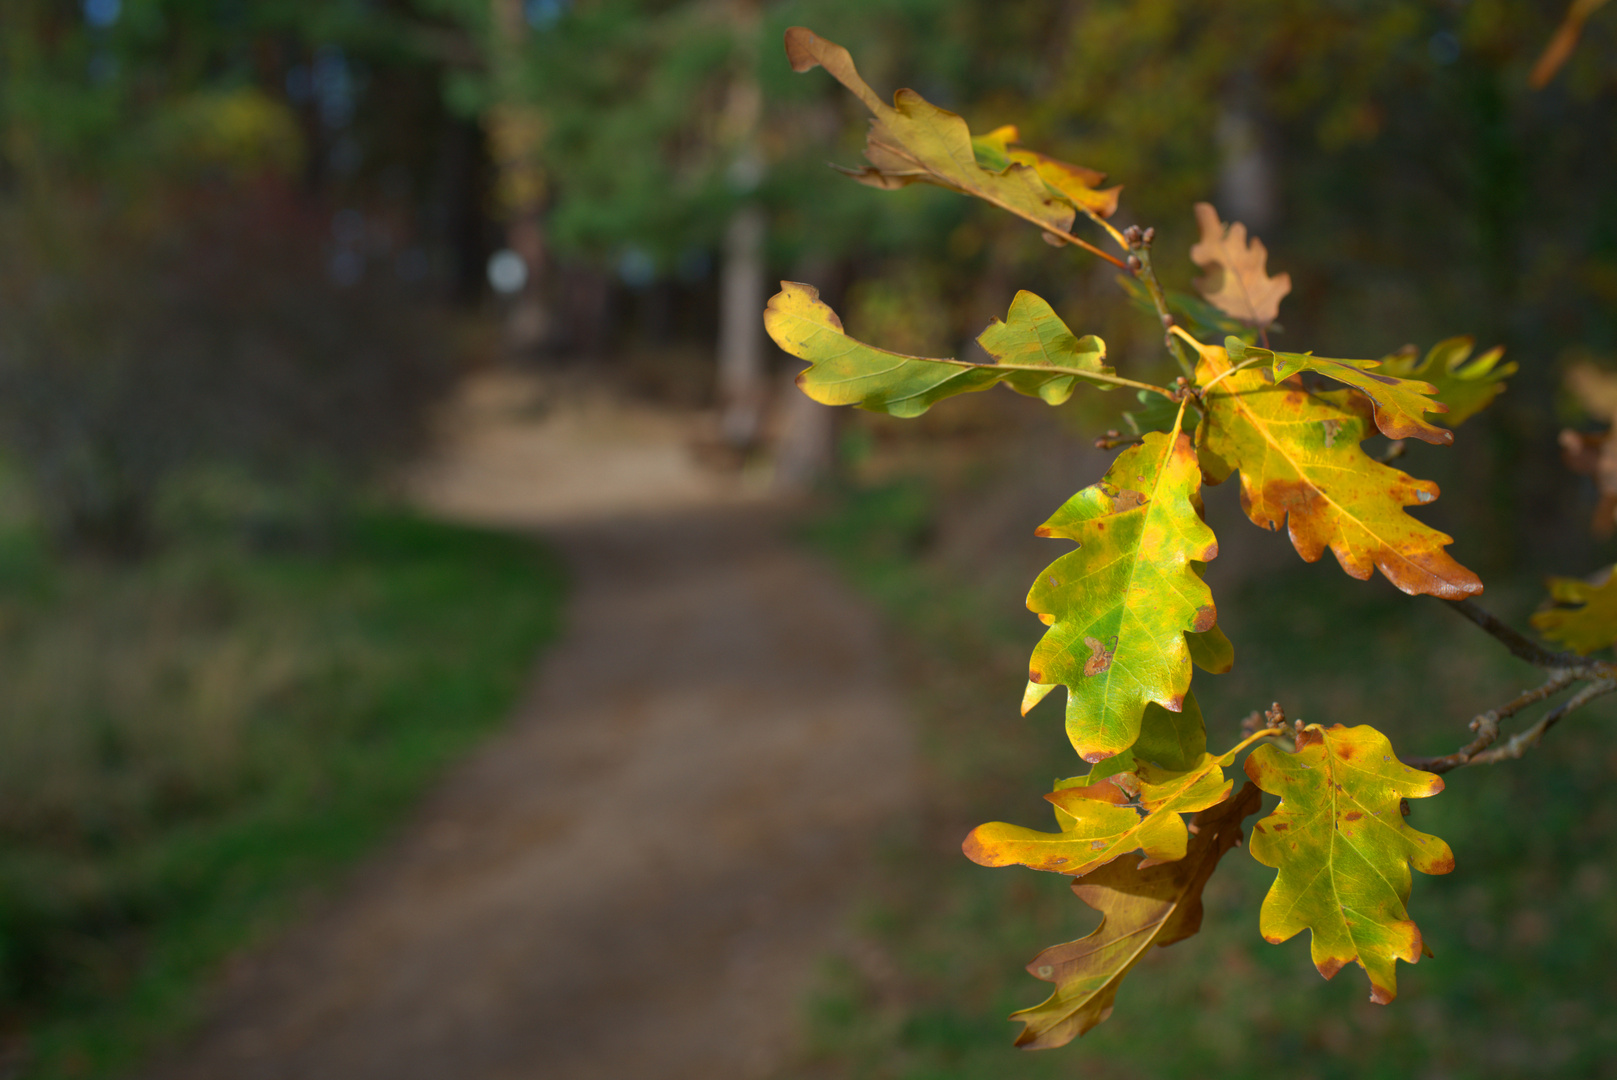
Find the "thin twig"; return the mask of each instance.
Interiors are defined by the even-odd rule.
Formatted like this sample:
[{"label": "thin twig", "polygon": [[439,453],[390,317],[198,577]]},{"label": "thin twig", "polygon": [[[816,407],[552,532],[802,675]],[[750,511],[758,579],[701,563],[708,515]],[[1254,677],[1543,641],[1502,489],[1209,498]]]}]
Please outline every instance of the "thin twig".
[{"label": "thin twig", "polygon": [[1617,690],[1617,679],[1606,678],[1594,681],[1557,707],[1546,714],[1531,727],[1509,739],[1504,745],[1488,750],[1473,757],[1467,764],[1489,764],[1522,757],[1527,750],[1537,746],[1545,733],[1567,714],[1598,698]]},{"label": "thin twig", "polygon": [[1444,601],[1455,611],[1501,642],[1513,655],[1535,666],[1549,670],[1581,668],[1589,663],[1572,653],[1553,653],[1530,640],[1469,599]]},{"label": "thin twig", "polygon": [[1569,669],[1553,672],[1549,679],[1541,685],[1523,693],[1509,703],[1479,715],[1472,720],[1469,727],[1477,735],[1469,744],[1450,754],[1437,757],[1405,759],[1405,763],[1428,772],[1443,773],[1474,762],[1480,754],[1494,744],[1499,735],[1499,722],[1534,704],[1560,692],[1578,680],[1577,674]]},{"label": "thin twig", "polygon": [[1151,247],[1154,240],[1154,229],[1133,226],[1121,233],[1130,251],[1126,266],[1145,287],[1155,308],[1164,333],[1164,344],[1187,377],[1194,377],[1194,367],[1174,337],[1175,321],[1168,307],[1165,293],[1154,272],[1151,259]]}]

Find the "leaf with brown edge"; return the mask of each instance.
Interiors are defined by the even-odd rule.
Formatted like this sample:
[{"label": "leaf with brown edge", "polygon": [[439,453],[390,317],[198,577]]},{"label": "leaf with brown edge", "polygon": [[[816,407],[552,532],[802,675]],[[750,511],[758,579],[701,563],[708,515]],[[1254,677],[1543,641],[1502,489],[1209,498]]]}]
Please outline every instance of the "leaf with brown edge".
[{"label": "leaf with brown edge", "polygon": [[977,161],[986,168],[1000,172],[1014,162],[1032,167],[1050,188],[1077,208],[1105,219],[1115,213],[1122,188],[1118,186],[1099,191],[1106,174],[1085,167],[1066,163],[1037,152],[1012,147],[1019,142],[1019,130],[1013,125],[1006,125],[972,140]]},{"label": "leaf with brown edge", "polygon": [[1457,599],[1482,592],[1482,582],[1444,550],[1452,538],[1406,514],[1405,507],[1433,502],[1439,488],[1372,459],[1358,446],[1372,431],[1369,401],[1352,391],[1310,392],[1294,379],[1274,385],[1260,368],[1247,369],[1219,378],[1232,369],[1224,348],[1199,345],[1198,385],[1206,386],[1220,378],[1203,396],[1204,417],[1197,441],[1206,482],[1216,484],[1240,471],[1242,506],[1253,523],[1273,530],[1285,523],[1295,548],[1305,561],[1314,562],[1329,548],[1348,575],[1363,580],[1377,568],[1403,592]]},{"label": "leaf with brown edge", "polygon": [[861,170],[846,170],[859,181],[889,190],[920,181],[986,200],[1048,230],[1068,232],[1076,214],[1068,196],[1049,184],[1035,164],[1012,160],[1000,170],[981,166],[967,123],[958,115],[930,104],[912,89],[898,89],[890,106],[859,76],[848,50],[801,27],[791,27],[785,34],[786,53],[793,69],[801,73],[820,65],[859,98],[873,114],[865,154],[871,165]]},{"label": "leaf with brown edge", "polygon": [[917,417],[938,400],[1004,383],[1016,391],[1057,405],[1067,400],[1079,382],[1094,382],[1109,389],[1112,369],[1104,364],[1105,344],[1096,336],[1075,337],[1042,299],[1026,292],[1018,293],[1005,323],[996,321],[983,334],[983,345],[992,355],[999,351],[994,364],[908,356],[867,345],[846,335],[837,314],[820,300],[814,286],[782,281],[782,291],[771,298],[763,316],[766,330],[781,349],[811,363],[797,378],[797,384],[810,398],[828,405],[851,405],[900,417]]},{"label": "leaf with brown edge", "polygon": [[1074,894],[1103,915],[1100,925],[1087,937],[1043,950],[1026,968],[1034,977],[1055,984],[1056,990],[1043,1003],[1011,1014],[1025,1025],[1015,1044],[1028,1050],[1060,1047],[1109,1018],[1121,980],[1152,946],[1165,947],[1197,934],[1202,921],[1202,892],[1222,856],[1241,841],[1241,822],[1261,807],[1261,794],[1250,782],[1233,798],[1200,812],[1194,820],[1196,831],[1182,860],[1140,868],[1126,859],[1113,862],[1072,883]]},{"label": "leaf with brown edge", "polygon": [[1546,582],[1554,606],[1535,613],[1530,617],[1531,624],[1547,639],[1583,655],[1617,644],[1617,575],[1609,568],[1601,573],[1598,583],[1573,578],[1551,577]]},{"label": "leaf with brown edge", "polygon": [[1191,249],[1191,261],[1208,272],[1194,284],[1205,298],[1219,309],[1242,322],[1262,330],[1278,318],[1280,301],[1292,290],[1288,272],[1271,277],[1266,271],[1267,249],[1256,237],[1248,238],[1246,228],[1241,222],[1224,224],[1212,204],[1196,203],[1195,210],[1202,237]]},{"label": "leaf with brown edge", "polygon": [[[962,845],[966,855],[980,865],[998,867],[1019,864],[1034,869],[1080,876],[1135,850],[1143,852],[1142,867],[1185,857],[1189,835],[1182,814],[1197,812],[1225,801],[1233,784],[1223,772],[1246,747],[1266,733],[1253,734],[1219,757],[1202,751],[1186,769],[1168,769],[1136,756],[1132,773],[1119,773],[1082,786],[1060,786],[1044,797],[1056,807],[1060,833],[1048,833],[1000,822],[984,824],[971,831]],[[1132,793],[1139,808],[1127,804]]]},{"label": "leaf with brown edge", "polygon": [[1079,754],[1092,763],[1129,749],[1138,738],[1143,710],[1151,701],[1171,711],[1180,710],[1191,680],[1191,661],[1185,633],[1210,630],[1217,618],[1211,594],[1192,564],[1216,557],[1217,541],[1193,503],[1202,476],[1188,438],[1178,430],[1147,433],[1141,443],[1120,453],[1102,481],[1075,494],[1036,533],[1041,536],[1067,538],[1080,545],[1042,571],[1028,595],[1027,604],[1050,628],[1032,652],[1025,709],[1058,684],[1067,686],[1066,733]]},{"label": "leaf with brown edge", "polygon": [[1424,420],[1424,412],[1447,412],[1447,406],[1432,398],[1437,389],[1429,383],[1403,379],[1369,370],[1381,365],[1381,360],[1341,360],[1296,353],[1281,352],[1248,345],[1237,337],[1228,337],[1224,343],[1229,362],[1238,365],[1250,360],[1272,364],[1272,382],[1280,383],[1301,371],[1312,371],[1359,390],[1374,402],[1374,419],[1379,430],[1389,438],[1398,439],[1413,437],[1437,445],[1451,445],[1454,433]]},{"label": "leaf with brown edge", "polygon": [[1380,372],[1400,378],[1421,380],[1436,387],[1435,398],[1447,407],[1447,412],[1434,417],[1433,421],[1451,429],[1483,410],[1505,389],[1504,380],[1519,370],[1516,362],[1502,363],[1504,349],[1499,345],[1473,358],[1475,343],[1471,336],[1463,335],[1439,341],[1421,358],[1412,346],[1383,358]]},{"label": "leaf with brown edge", "polygon": [[1372,1001],[1385,1005],[1396,997],[1396,960],[1417,963],[1424,949],[1421,934],[1406,910],[1412,884],[1410,866],[1430,875],[1447,874],[1455,866],[1451,849],[1443,840],[1408,827],[1401,811],[1402,799],[1429,797],[1444,790],[1441,777],[1403,765],[1385,736],[1368,724],[1354,727],[1312,725],[1298,734],[1294,754],[1270,745],[1260,747],[1247,758],[1244,771],[1260,789],[1283,799],[1273,813],[1255,824],[1250,849],[1256,861],[1279,870],[1260,911],[1260,933],[1271,943],[1283,942],[1305,929],[1312,931],[1311,956],[1318,970],[1327,980],[1348,963],[1358,963],[1370,977]]}]

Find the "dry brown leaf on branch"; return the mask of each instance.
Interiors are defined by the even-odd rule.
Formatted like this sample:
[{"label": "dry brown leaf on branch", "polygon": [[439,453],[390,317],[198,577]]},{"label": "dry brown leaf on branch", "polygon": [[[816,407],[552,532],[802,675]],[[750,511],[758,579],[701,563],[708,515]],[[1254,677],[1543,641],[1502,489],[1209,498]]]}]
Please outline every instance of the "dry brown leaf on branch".
[{"label": "dry brown leaf on branch", "polygon": [[1266,271],[1267,249],[1256,237],[1248,237],[1246,227],[1240,222],[1225,224],[1211,204],[1197,202],[1195,209],[1202,237],[1191,249],[1191,260],[1208,273],[1195,282],[1196,288],[1211,303],[1238,320],[1260,329],[1267,328],[1278,316],[1280,302],[1291,290],[1291,280],[1288,273],[1271,276]]}]

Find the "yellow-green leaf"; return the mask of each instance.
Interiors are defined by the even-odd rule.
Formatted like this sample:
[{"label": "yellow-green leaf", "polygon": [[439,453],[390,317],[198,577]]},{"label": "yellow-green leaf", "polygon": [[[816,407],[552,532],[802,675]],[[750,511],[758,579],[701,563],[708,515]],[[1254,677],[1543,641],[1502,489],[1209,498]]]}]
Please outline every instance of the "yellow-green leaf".
[{"label": "yellow-green leaf", "polygon": [[1239,469],[1243,506],[1252,522],[1273,530],[1285,524],[1297,552],[1308,562],[1316,561],[1328,546],[1348,575],[1364,580],[1377,568],[1402,591],[1458,599],[1483,591],[1480,580],[1443,550],[1453,539],[1407,514],[1403,508],[1435,501],[1439,488],[1372,459],[1358,446],[1371,432],[1369,402],[1351,391],[1310,393],[1295,379],[1274,385],[1260,368],[1247,369],[1219,378],[1232,368],[1223,347],[1199,346],[1198,384],[1205,386],[1220,378],[1203,397],[1205,413],[1197,442],[1207,482],[1219,484]]},{"label": "yellow-green leaf", "polygon": [[1259,328],[1267,327],[1277,319],[1280,301],[1292,290],[1289,274],[1285,273],[1270,277],[1266,270],[1267,249],[1256,237],[1249,238],[1242,222],[1223,223],[1214,207],[1207,203],[1196,203],[1195,210],[1202,236],[1191,250],[1191,261],[1208,272],[1194,284],[1205,298],[1219,309],[1243,323]]},{"label": "yellow-green leaf", "polygon": [[[1035,686],[1065,685],[1069,692],[1066,713],[1067,734],[1078,753],[1092,763],[1129,749],[1138,737],[1142,713],[1149,702],[1180,711],[1192,675],[1186,633],[1209,631],[1217,620],[1211,593],[1192,564],[1215,558],[1218,544],[1192,502],[1202,477],[1188,438],[1179,431],[1148,433],[1143,442],[1120,453],[1103,480],[1076,494],[1037,531],[1039,536],[1068,538],[1081,545],[1046,568],[1031,589],[1026,603],[1050,628],[1033,652],[1028,678]],[[1030,701],[1045,692],[1029,687]]]},{"label": "yellow-green leaf", "polygon": [[1416,438],[1438,445],[1450,445],[1453,440],[1453,432],[1437,426],[1423,419],[1424,412],[1447,412],[1447,406],[1431,397],[1437,389],[1429,383],[1402,379],[1369,370],[1382,365],[1382,360],[1341,360],[1296,353],[1279,352],[1248,345],[1238,338],[1230,337],[1224,342],[1229,361],[1238,365],[1251,359],[1272,364],[1272,382],[1279,383],[1303,370],[1313,371],[1359,390],[1374,402],[1374,419],[1381,432],[1390,438]]},{"label": "yellow-green leaf", "polygon": [[995,321],[984,333],[984,346],[993,356],[999,348],[1006,359],[988,364],[950,359],[913,357],[876,348],[847,336],[836,313],[820,300],[814,286],[782,281],[782,291],[770,299],[764,314],[765,329],[784,351],[811,363],[797,378],[797,385],[812,399],[829,405],[852,405],[901,417],[916,417],[941,398],[987,389],[1002,381],[1016,391],[1057,405],[1067,400],[1079,380],[1107,386],[1113,369],[1104,365],[1105,343],[1093,335],[1076,339],[1044,301],[1028,292],[1017,293],[1006,323]]},{"label": "yellow-green leaf", "polygon": [[1598,584],[1573,578],[1556,577],[1546,580],[1551,600],[1556,606],[1531,615],[1531,623],[1548,639],[1584,655],[1617,643],[1617,575],[1607,568]]},{"label": "yellow-green leaf", "polygon": [[1202,891],[1224,853],[1240,842],[1242,821],[1261,807],[1260,792],[1247,783],[1238,795],[1196,815],[1196,831],[1182,860],[1140,868],[1127,859],[1113,862],[1074,882],[1073,891],[1087,904],[1102,914],[1101,924],[1083,939],[1045,949],[1026,968],[1037,978],[1055,984],[1056,990],[1043,1003],[1011,1014],[1025,1025],[1015,1044],[1026,1049],[1056,1048],[1091,1030],[1110,1015],[1120,982],[1153,945],[1163,948],[1196,934],[1202,921]]},{"label": "yellow-green leaf", "polygon": [[980,166],[967,123],[956,114],[932,105],[913,90],[898,89],[890,106],[860,77],[848,51],[802,27],[791,27],[785,34],[786,51],[793,70],[801,73],[820,65],[858,97],[874,115],[864,152],[871,165],[850,175],[874,186],[891,189],[917,182],[930,183],[984,199],[1046,228],[1066,233],[1076,216],[1072,204],[1048,184],[1033,165],[1013,161],[998,171]]},{"label": "yellow-green leaf", "polygon": [[[1202,751],[1186,769],[1170,769],[1136,757],[1133,773],[1120,773],[1084,786],[1060,786],[1044,797],[1056,807],[1061,832],[1048,833],[1000,822],[977,826],[962,843],[965,854],[978,864],[995,867],[1019,864],[1035,869],[1081,876],[1138,848],[1144,856],[1141,866],[1183,859],[1189,837],[1182,815],[1202,810],[1226,800],[1232,785],[1222,772],[1258,735],[1253,735],[1218,757]],[[1139,808],[1128,804],[1132,793]]]},{"label": "yellow-green leaf", "polygon": [[1505,388],[1503,381],[1518,370],[1516,362],[1500,363],[1504,350],[1500,345],[1473,358],[1474,338],[1467,335],[1447,339],[1434,345],[1421,360],[1413,347],[1384,357],[1380,370],[1385,374],[1401,378],[1422,380],[1436,388],[1435,399],[1447,407],[1447,412],[1434,418],[1435,422],[1452,429],[1486,408]]},{"label": "yellow-green leaf", "polygon": [[1074,206],[1104,218],[1115,213],[1122,188],[1118,186],[1099,191],[1106,175],[1085,167],[1066,163],[1033,151],[1012,148],[1019,140],[1018,129],[1013,125],[1007,125],[971,140],[978,164],[994,171],[1002,171],[1012,163],[1018,163],[1032,167],[1051,189]]},{"label": "yellow-green leaf", "polygon": [[1279,944],[1305,929],[1312,930],[1311,958],[1327,980],[1352,961],[1365,969],[1372,987],[1372,1000],[1385,1005],[1396,996],[1396,960],[1417,963],[1423,948],[1420,932],[1406,910],[1411,888],[1411,867],[1431,875],[1450,873],[1455,861],[1445,841],[1412,829],[1404,822],[1400,800],[1435,795],[1445,787],[1440,777],[1401,764],[1386,737],[1371,726],[1310,726],[1298,735],[1294,754],[1268,744],[1247,757],[1245,772],[1260,789],[1283,798],[1276,810],[1255,825],[1250,850],[1258,861],[1279,871],[1260,911],[1260,931],[1267,941]]}]

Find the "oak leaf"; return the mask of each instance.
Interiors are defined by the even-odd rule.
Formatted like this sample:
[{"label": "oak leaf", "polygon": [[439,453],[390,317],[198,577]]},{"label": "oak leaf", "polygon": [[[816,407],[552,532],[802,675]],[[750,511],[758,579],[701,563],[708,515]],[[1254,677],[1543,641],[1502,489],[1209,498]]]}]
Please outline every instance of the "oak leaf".
[{"label": "oak leaf", "polygon": [[1034,869],[1080,876],[1138,849],[1144,854],[1140,867],[1184,858],[1189,837],[1182,815],[1206,809],[1227,799],[1233,783],[1222,772],[1243,749],[1266,733],[1254,734],[1218,757],[1202,751],[1183,769],[1167,768],[1135,756],[1132,772],[1115,774],[1085,785],[1068,780],[1044,797],[1055,806],[1060,833],[1048,833],[1000,822],[977,826],[962,843],[965,854],[980,865],[998,867],[1019,864]]},{"label": "oak leaf", "polygon": [[1245,772],[1260,789],[1283,799],[1274,812],[1254,825],[1250,851],[1260,863],[1279,870],[1260,911],[1260,933],[1271,943],[1282,943],[1304,929],[1312,931],[1311,956],[1319,972],[1329,980],[1347,963],[1358,963],[1370,977],[1372,1001],[1386,1005],[1396,996],[1396,960],[1417,963],[1424,949],[1421,934],[1406,910],[1411,888],[1410,866],[1430,875],[1447,874],[1455,866],[1451,849],[1443,840],[1408,827],[1401,811],[1402,799],[1433,796],[1444,789],[1441,777],[1403,765],[1385,736],[1369,725],[1322,728],[1314,724],[1298,734],[1294,754],[1270,745],[1259,747],[1246,759]]},{"label": "oak leaf", "polygon": [[1369,402],[1353,391],[1309,393],[1295,378],[1275,385],[1260,368],[1233,372],[1224,348],[1200,345],[1197,384],[1211,387],[1202,397],[1206,412],[1197,441],[1207,482],[1217,484],[1240,471],[1242,506],[1253,523],[1273,530],[1285,523],[1294,546],[1304,561],[1315,562],[1329,546],[1345,572],[1362,581],[1376,568],[1404,592],[1456,599],[1482,592],[1480,580],[1443,550],[1453,539],[1403,512],[1405,507],[1433,502],[1439,494],[1436,484],[1417,480],[1366,455],[1359,445],[1372,431]]},{"label": "oak leaf", "polygon": [[1280,352],[1249,345],[1236,337],[1229,337],[1224,344],[1230,363],[1237,365],[1250,361],[1266,362],[1272,365],[1272,382],[1280,383],[1301,371],[1312,371],[1359,390],[1374,403],[1374,420],[1381,433],[1393,439],[1414,437],[1437,445],[1452,445],[1453,433],[1426,421],[1424,412],[1446,412],[1448,407],[1433,398],[1437,387],[1422,381],[1407,380],[1370,370],[1381,365],[1382,360],[1342,360],[1297,353]]},{"label": "oak leaf", "polygon": [[1090,381],[1111,389],[1103,380],[1114,370],[1104,364],[1105,344],[1095,335],[1076,338],[1045,301],[1025,291],[1017,293],[1005,323],[997,320],[978,339],[997,362],[989,363],[907,356],[867,345],[847,336],[836,313],[820,300],[814,286],[782,281],[782,291],[770,299],[764,314],[765,327],[775,342],[786,352],[811,363],[797,378],[797,385],[812,399],[828,405],[852,405],[901,417],[916,417],[941,398],[987,389],[1002,381],[1020,393],[1039,397],[1053,405],[1066,401],[1079,381]]},{"label": "oak leaf", "polygon": [[[1002,128],[975,142],[963,117],[931,104],[912,89],[898,89],[890,106],[860,77],[848,51],[802,27],[791,27],[785,34],[786,53],[793,69],[801,73],[821,65],[864,103],[873,115],[865,152],[869,167],[845,171],[862,182],[889,190],[921,181],[980,198],[1055,232],[1068,232],[1080,204],[1102,216],[1116,203],[1116,192],[1095,192],[1087,181],[1099,182],[1100,174],[1007,147],[1015,138],[1015,128]],[[993,165],[1000,154],[1006,163],[999,167],[983,167],[978,152]]]},{"label": "oak leaf", "polygon": [[1245,226],[1239,222],[1224,224],[1212,204],[1196,203],[1195,210],[1202,237],[1191,249],[1191,261],[1208,272],[1194,283],[1198,291],[1219,309],[1244,323],[1260,329],[1271,325],[1278,316],[1280,302],[1292,289],[1288,272],[1269,277],[1266,270],[1267,249],[1256,237],[1248,238]]},{"label": "oak leaf", "polygon": [[972,140],[978,163],[994,171],[1002,171],[1014,162],[1032,167],[1050,188],[1077,208],[1106,219],[1116,212],[1122,187],[1118,186],[1100,190],[1106,174],[1086,167],[1070,164],[1033,151],[1012,147],[1019,142],[1019,130],[1013,125],[1006,125]]},{"label": "oak leaf", "polygon": [[1170,433],[1152,432],[1117,456],[1103,480],[1075,494],[1037,532],[1037,536],[1069,538],[1080,545],[1042,571],[1029,593],[1026,604],[1050,627],[1032,654],[1024,712],[1058,684],[1068,687],[1067,734],[1078,753],[1092,763],[1129,749],[1138,738],[1143,710],[1152,701],[1171,711],[1180,710],[1191,679],[1191,656],[1184,634],[1211,630],[1217,619],[1211,593],[1194,566],[1217,556],[1217,539],[1200,517],[1194,498],[1202,478],[1190,440],[1177,429]]},{"label": "oak leaf", "polygon": [[1241,841],[1241,822],[1262,806],[1257,787],[1247,783],[1237,796],[1199,813],[1194,820],[1196,831],[1182,860],[1139,868],[1126,859],[1113,862],[1072,883],[1073,892],[1102,915],[1101,924],[1087,937],[1043,950],[1027,967],[1036,978],[1055,984],[1056,989],[1046,1001],[1011,1015],[1025,1025],[1015,1044],[1027,1049],[1056,1048],[1087,1032],[1109,1017],[1120,982],[1153,945],[1164,948],[1197,933],[1203,916],[1202,892],[1222,856]]},{"label": "oak leaf", "polygon": [[1548,639],[1583,655],[1617,643],[1617,575],[1609,568],[1600,575],[1598,583],[1571,578],[1552,577],[1547,582],[1551,600],[1556,606],[1534,613],[1530,618],[1531,623]]},{"label": "oak leaf", "polygon": [[1447,412],[1434,418],[1435,422],[1452,429],[1486,408],[1505,388],[1503,381],[1518,370],[1516,362],[1500,363],[1504,351],[1501,345],[1472,358],[1475,346],[1474,337],[1463,335],[1437,342],[1421,360],[1412,346],[1383,358],[1380,372],[1400,378],[1421,380],[1435,387],[1437,400],[1447,407]]}]

